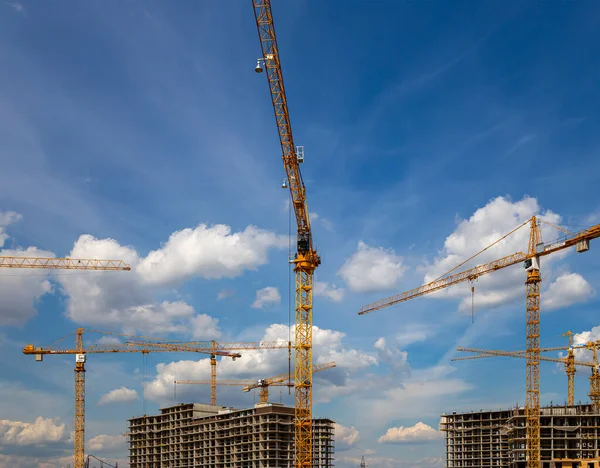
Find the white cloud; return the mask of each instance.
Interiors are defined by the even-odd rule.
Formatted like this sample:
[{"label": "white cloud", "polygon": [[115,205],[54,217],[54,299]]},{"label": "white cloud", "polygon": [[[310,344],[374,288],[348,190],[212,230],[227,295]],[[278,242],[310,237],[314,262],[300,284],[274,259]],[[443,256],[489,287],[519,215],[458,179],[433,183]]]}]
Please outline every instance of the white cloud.
[{"label": "white cloud", "polygon": [[234,295],[235,294],[235,290],[231,289],[223,289],[218,293],[217,297],[217,301],[219,301],[230,297]]},{"label": "white cloud", "polygon": [[325,282],[320,282],[316,281],[313,288],[313,292],[315,296],[325,297],[329,299],[334,302],[341,302],[343,299],[345,291],[344,288],[338,287],[336,285]]},{"label": "white cloud", "polygon": [[[443,249],[433,263],[422,268],[426,271],[423,283],[428,283],[438,278],[479,251],[490,245],[534,215],[553,224],[560,224],[561,217],[549,210],[542,210],[535,198],[525,197],[516,203],[505,197],[498,197],[489,201],[484,207],[477,209],[469,219],[461,220],[454,231],[445,240]],[[480,277],[475,287],[475,302],[477,308],[490,308],[499,306],[518,298],[525,299],[525,274],[523,269],[515,266]],[[461,271],[502,257],[517,252],[527,252],[530,226],[526,224],[516,232],[453,272]],[[471,311],[471,284],[463,283],[426,296],[436,298],[452,297],[461,299],[459,310],[463,312]],[[546,224],[541,224],[542,239],[549,241],[556,239],[560,233]],[[547,274],[549,264],[558,258],[564,257],[568,252],[562,251],[546,257],[542,260],[543,276]]]},{"label": "white cloud", "polygon": [[422,324],[417,323],[413,324],[403,324],[400,332],[395,335],[395,342],[400,346],[407,346],[411,344],[424,341],[431,337],[435,332],[439,325],[437,324]]},{"label": "white cloud", "polygon": [[[1,273],[0,292],[2,299],[0,306],[0,326],[20,326],[37,314],[35,304],[42,296],[53,293],[53,288],[49,278],[49,271],[45,271],[25,269],[4,269]],[[20,248],[0,250],[0,256],[49,257],[56,257],[53,252],[40,250],[34,247],[24,249]],[[18,221],[22,218],[20,214],[11,211],[7,212],[0,212],[0,247],[4,246],[9,236],[6,230],[8,226]]]},{"label": "white cloud", "polygon": [[137,390],[131,389],[125,387],[121,387],[110,391],[101,397],[98,404],[102,405],[104,404],[117,403],[128,402],[136,400],[138,397]]},{"label": "white cloud", "polygon": [[18,421],[0,420],[0,445],[34,446],[68,441],[69,437],[65,424],[59,424],[51,418],[38,417],[33,423],[29,423]]},{"label": "white cloud", "polygon": [[250,225],[240,232],[231,233],[231,227],[220,224],[209,226],[201,224],[193,229],[189,228],[174,232],[166,243],[159,249],[152,251],[141,261],[137,271],[145,283],[156,285],[162,285],[176,283],[197,276],[207,279],[231,278],[241,275],[244,270],[254,270],[268,262],[268,251],[273,248],[287,248],[288,238]]},{"label": "white cloud", "polygon": [[107,452],[113,453],[117,451],[124,451],[126,447],[126,440],[124,436],[119,435],[115,436],[105,435],[99,435],[92,438],[87,442],[86,447],[87,451],[94,453],[101,453],[105,454]]},{"label": "white cloud", "polygon": [[120,344],[121,344],[121,340],[114,336],[110,336],[106,335],[97,340],[99,344],[111,345]]},{"label": "white cloud", "polygon": [[219,320],[206,314],[198,314],[190,320],[192,328],[192,338],[199,340],[217,340],[221,335],[218,325]]},{"label": "white cloud", "polygon": [[542,295],[542,310],[550,310],[567,307],[578,302],[583,302],[594,296],[595,292],[591,285],[580,275],[575,273],[565,273],[557,278],[548,288]]},{"label": "white cloud", "polygon": [[315,212],[310,212],[309,215],[311,223],[312,224],[318,222],[329,232],[333,232],[333,223],[328,219],[321,216]]},{"label": "white cloud", "polygon": [[[204,313],[198,314],[192,306],[181,300],[155,302],[156,288],[187,280],[194,276],[210,279],[239,276],[245,270],[251,270],[267,263],[267,254],[270,249],[287,247],[287,239],[272,232],[249,226],[241,232],[232,232],[230,227],[225,225],[206,226],[202,224],[193,229],[184,229],[173,233],[162,247],[152,251],[145,257],[140,257],[134,248],[120,245],[115,239],[97,239],[90,235],[82,235],[75,243],[69,257],[121,259],[131,265],[132,272],[101,272],[91,275],[59,275],[57,279],[67,297],[67,316],[78,324],[120,328],[126,333],[166,334],[171,333],[187,334],[197,339],[212,339],[220,337],[217,320]],[[224,298],[230,292],[224,291],[218,298]]]},{"label": "white cloud", "polygon": [[18,213],[10,211],[6,212],[0,212],[0,247],[3,247],[5,242],[9,237],[6,231],[7,226],[13,224],[21,219],[23,217]]},{"label": "white cloud", "polygon": [[334,429],[336,450],[341,451],[348,450],[358,442],[360,438],[359,435],[359,431],[353,426],[346,427],[338,423],[334,423]]},{"label": "white cloud", "polygon": [[280,304],[281,298],[279,291],[276,287],[266,287],[257,291],[256,292],[256,297],[254,301],[251,306],[253,308],[259,309]]},{"label": "white cloud", "polygon": [[396,376],[405,375],[410,375],[410,368],[408,364],[408,353],[397,348],[393,348],[388,346],[384,337],[380,337],[375,343],[374,346],[378,351],[379,362],[385,363],[393,369]]},{"label": "white cloud", "polygon": [[[313,326],[313,361],[317,363],[336,362],[337,367],[315,375],[315,386],[322,386],[318,393],[324,398],[330,399],[340,392],[350,392],[356,388],[349,385],[348,378],[360,370],[378,363],[375,356],[356,349],[348,348],[343,344],[344,333]],[[288,352],[286,348],[271,350],[247,350],[241,352],[241,357],[234,361],[226,358],[219,360],[218,368],[218,379],[249,379],[264,378],[288,372],[287,360]],[[157,376],[145,387],[145,394],[148,398],[161,403],[172,399],[174,380],[208,380],[210,376],[210,360],[205,358],[197,360],[185,360],[168,363],[161,363],[156,366]],[[282,324],[272,324],[265,331],[261,339],[256,341],[288,343],[289,328]],[[293,341],[295,326],[292,326],[291,335]],[[240,398],[244,398],[240,391]]]},{"label": "white cloud", "polygon": [[22,3],[17,1],[12,2],[6,1],[5,4],[13,9],[13,10],[18,13],[22,13],[26,10],[25,9]]},{"label": "white cloud", "polygon": [[407,444],[424,443],[438,440],[442,438],[442,434],[430,426],[419,421],[418,423],[410,427],[390,427],[385,434],[378,439],[378,442],[392,444]]},{"label": "white cloud", "polygon": [[357,250],[351,257],[347,259],[339,270],[338,273],[344,280],[352,291],[359,292],[368,292],[386,290],[396,287],[407,269],[403,264],[403,259],[399,256],[391,249],[385,249],[381,247],[372,247],[360,241]]},{"label": "white cloud", "polygon": [[133,248],[119,245],[114,239],[97,239],[88,235],[83,235],[76,242],[70,254],[71,257],[90,258],[107,258],[122,259],[132,266],[132,272],[104,272],[86,275],[63,275],[56,277],[67,297],[67,316],[77,323],[88,325],[98,325],[107,328],[119,328],[126,333],[160,334],[175,333],[188,334],[197,339],[202,338],[210,339],[220,336],[216,320],[204,314],[197,314],[192,306],[182,301],[165,301],[158,303],[154,301],[154,289],[144,283],[137,270],[140,260],[138,254]]}]

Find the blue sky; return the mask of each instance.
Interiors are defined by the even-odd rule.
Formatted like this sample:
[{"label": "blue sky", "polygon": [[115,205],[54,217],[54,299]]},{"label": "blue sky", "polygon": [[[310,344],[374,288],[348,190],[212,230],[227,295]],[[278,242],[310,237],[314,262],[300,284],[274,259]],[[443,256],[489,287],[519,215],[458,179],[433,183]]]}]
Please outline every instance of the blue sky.
[{"label": "blue sky", "polygon": [[[444,272],[535,213],[572,230],[600,222],[600,139],[597,134],[600,93],[599,6],[594,2],[409,2],[350,0],[343,2],[274,2],[273,9],[295,141],[306,148],[303,168],[316,243],[322,257],[314,312],[316,360],[336,360],[338,368],[317,377],[314,413],[339,422],[336,466],[355,466],[365,454],[371,467],[440,466],[444,445],[436,431],[440,412],[502,407],[524,401],[525,363],[506,359],[451,363],[457,345],[514,350],[524,347],[524,273],[519,266],[478,281],[475,297],[476,318],[471,324],[469,288],[456,288],[434,298],[422,298],[362,317],[355,314],[365,303],[421,285],[426,277]],[[50,358],[40,365],[20,354],[24,343],[47,344],[79,327],[180,339],[259,340],[288,336],[288,193],[280,188],[284,174],[266,79],[253,71],[260,50],[250,1],[31,2],[23,0],[0,3],[0,232],[5,256],[30,247],[29,255],[119,256],[135,265],[131,273],[1,272],[0,341],[0,395],[8,403],[0,413],[0,466],[27,467],[68,458],[72,425],[72,359]],[[125,419],[172,402],[172,378],[207,378],[208,363],[193,356],[153,354],[144,365],[141,355],[88,358],[88,452],[122,460]],[[600,257],[593,247],[586,255],[562,254],[543,262],[542,344],[560,346],[566,329],[596,337]],[[223,362],[220,375],[225,378],[262,378],[287,370],[286,353],[251,353],[239,363]],[[562,402],[566,397],[566,378],[560,368],[542,366],[542,401]],[[523,234],[491,251],[480,263],[526,248]],[[253,398],[234,389],[219,390],[219,402],[235,406],[251,405]],[[5,427],[22,428],[37,424],[41,439],[16,441],[5,435]],[[99,405],[101,397],[122,388],[136,391],[131,400]],[[208,388],[177,389],[179,397],[207,401]],[[577,373],[576,398],[587,401],[587,370]],[[257,291],[266,289],[267,299],[257,302]],[[550,229],[543,233],[549,241],[558,234]]]}]

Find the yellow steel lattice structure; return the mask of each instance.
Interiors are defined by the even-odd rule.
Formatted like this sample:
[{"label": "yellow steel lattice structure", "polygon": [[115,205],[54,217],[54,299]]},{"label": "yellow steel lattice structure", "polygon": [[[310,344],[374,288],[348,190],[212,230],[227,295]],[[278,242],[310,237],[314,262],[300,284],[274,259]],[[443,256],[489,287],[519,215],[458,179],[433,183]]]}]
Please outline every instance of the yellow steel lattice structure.
[{"label": "yellow steel lattice structure", "polygon": [[527,291],[526,312],[526,353],[527,363],[526,374],[527,462],[527,468],[540,468],[540,434],[539,430],[540,418],[539,392],[540,330],[540,258],[575,245],[578,252],[588,251],[590,240],[600,237],[600,224],[576,233],[571,233],[561,228],[557,228],[566,233],[561,239],[546,245],[541,242],[538,217],[533,217],[493,243],[494,245],[527,224],[531,225],[527,253],[520,252],[456,273],[452,272],[490,247],[489,246],[434,281],[403,293],[366,305],[358,312],[361,315],[440,290],[465,281],[473,281],[484,275],[515,264],[522,263],[527,272],[526,287]]},{"label": "yellow steel lattice structure", "polygon": [[[269,386],[294,386],[293,375],[286,373],[264,379],[252,380],[247,379],[241,380],[217,380],[215,385],[232,386],[242,386],[245,393],[257,388],[260,388],[260,403],[267,403],[269,398]],[[213,385],[212,379],[210,380],[175,380],[173,384],[183,384],[206,385]],[[313,373],[319,372],[336,367],[336,362],[330,362],[326,363],[313,365]]]},{"label": "yellow steel lattice structure", "polygon": [[75,331],[76,339],[75,348],[41,347],[36,347],[30,344],[26,345],[23,349],[23,354],[36,356],[36,361],[42,361],[44,355],[76,355],[75,377],[74,440],[74,468],[84,468],[85,450],[85,364],[86,354],[125,353],[176,352],[192,352],[208,354],[212,353],[233,358],[241,357],[240,353],[231,353],[227,351],[213,350],[211,342],[187,342],[159,343],[139,341],[128,342],[121,344],[94,344],[84,348],[83,338],[84,329],[80,328]]},{"label": "yellow steel lattice structure", "polygon": [[70,258],[50,258],[28,257],[14,257],[0,256],[0,268],[32,268],[55,269],[80,270],[99,270],[104,271],[125,270],[127,271],[131,269],[129,265],[121,260],[74,259]]},{"label": "yellow steel lattice structure", "polygon": [[[600,411],[600,393],[598,367],[597,349],[600,345],[600,341],[586,343],[582,345],[576,345],[569,347],[541,348],[540,352],[563,350],[568,350],[568,356],[559,358],[550,358],[543,356],[538,357],[542,361],[560,363],[564,364],[566,373],[568,378],[568,406],[574,406],[574,376],[577,366],[587,367],[591,368],[590,387],[589,397],[595,409]],[[512,351],[490,350],[459,347],[457,351],[479,353],[478,355],[454,358],[451,361],[457,361],[486,358],[500,356],[527,359],[527,351]],[[593,362],[588,362],[575,359],[574,350],[582,348],[591,349],[593,353]]]},{"label": "yellow steel lattice structure", "polygon": [[305,187],[299,167],[299,158],[294,144],[281,67],[280,59],[273,19],[270,0],[253,0],[253,7],[262,53],[256,71],[262,71],[260,63],[264,63],[282,151],[282,156],[297,226],[297,254],[294,260],[296,277],[295,298],[295,454],[294,467],[312,468],[312,321],[313,275],[321,260],[313,245]]},{"label": "yellow steel lattice structure", "polygon": [[[228,351],[280,349],[288,349],[292,346],[290,342],[275,341],[265,342],[217,342],[213,340],[210,342],[212,352],[210,357],[211,373],[211,392],[210,405],[217,405],[217,366],[216,351]],[[174,344],[181,344],[181,342],[169,341],[155,342],[155,346],[168,346]],[[204,342],[197,342],[197,346],[204,346]]]}]

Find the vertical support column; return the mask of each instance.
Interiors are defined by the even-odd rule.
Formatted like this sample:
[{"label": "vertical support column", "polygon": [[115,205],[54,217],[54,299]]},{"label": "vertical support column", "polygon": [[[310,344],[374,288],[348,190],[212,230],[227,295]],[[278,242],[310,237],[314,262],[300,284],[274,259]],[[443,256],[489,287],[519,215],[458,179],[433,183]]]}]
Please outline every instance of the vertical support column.
[{"label": "vertical support column", "polygon": [[540,468],[541,464],[540,455],[540,385],[539,374],[540,352],[540,289],[541,277],[538,269],[528,271],[527,279],[527,313],[526,336],[527,343],[526,408],[527,427],[526,432],[526,450],[527,468]]},{"label": "vertical support column", "polygon": [[313,456],[312,449],[312,288],[314,267],[299,254],[295,265],[296,277],[296,289],[295,293],[296,301],[295,357],[295,468],[312,468],[312,460]]},{"label": "vertical support column", "polygon": [[74,468],[84,468],[85,420],[85,357],[83,345],[83,337],[84,329],[80,328],[76,330],[76,350],[78,354],[76,354],[75,379],[75,405],[74,428]]},{"label": "vertical support column", "polygon": [[217,394],[216,386],[217,388],[216,366],[217,366],[216,355],[211,354],[210,360],[211,370],[211,386],[210,384],[211,390],[211,405],[216,406],[217,402]]}]

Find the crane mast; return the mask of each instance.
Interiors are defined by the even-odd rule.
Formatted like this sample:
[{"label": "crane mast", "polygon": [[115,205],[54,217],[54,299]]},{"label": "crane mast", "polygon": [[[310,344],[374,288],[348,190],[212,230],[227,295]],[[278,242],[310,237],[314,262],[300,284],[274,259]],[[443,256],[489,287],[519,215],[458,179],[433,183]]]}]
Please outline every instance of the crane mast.
[{"label": "crane mast", "polygon": [[253,0],[253,6],[258,33],[262,51],[262,57],[258,59],[257,72],[263,71],[260,64],[264,62],[282,151],[282,157],[297,225],[297,253],[294,260],[295,282],[295,419],[295,459],[294,464],[296,468],[312,468],[313,463],[312,448],[312,367],[313,274],[321,261],[313,245],[305,187],[300,171],[298,157],[294,144],[273,19],[270,0]]}]

